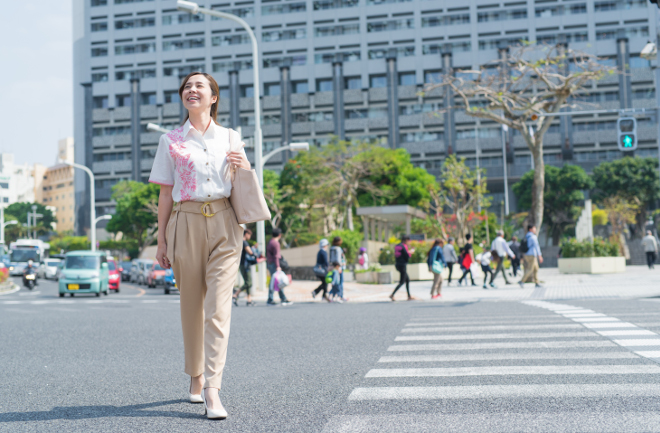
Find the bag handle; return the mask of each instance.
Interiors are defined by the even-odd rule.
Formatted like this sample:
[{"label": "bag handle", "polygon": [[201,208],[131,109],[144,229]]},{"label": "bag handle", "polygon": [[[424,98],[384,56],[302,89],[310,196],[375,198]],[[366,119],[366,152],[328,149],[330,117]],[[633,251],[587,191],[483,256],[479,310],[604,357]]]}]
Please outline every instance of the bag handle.
[{"label": "bag handle", "polygon": [[[236,132],[230,128],[227,128],[228,132],[229,150],[232,151],[238,151],[246,145],[243,142],[239,148],[239,149],[234,150],[233,148],[234,148],[233,144],[234,140],[232,140],[232,132]],[[237,170],[236,167],[231,166],[231,164],[227,164],[229,168],[227,169],[231,171],[231,181],[233,182],[235,179],[236,174]]]}]

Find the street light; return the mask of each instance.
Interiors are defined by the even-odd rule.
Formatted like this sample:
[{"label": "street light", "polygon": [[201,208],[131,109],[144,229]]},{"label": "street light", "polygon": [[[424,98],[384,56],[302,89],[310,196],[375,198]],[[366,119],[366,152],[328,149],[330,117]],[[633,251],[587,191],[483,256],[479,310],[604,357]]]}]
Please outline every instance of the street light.
[{"label": "street light", "polygon": [[108,220],[112,219],[112,215],[104,215],[97,218],[96,217],[95,224],[103,220]]},{"label": "street light", "polygon": [[263,157],[262,164],[262,168],[271,157],[278,153],[288,150],[295,152],[302,151],[309,151],[309,142],[296,142],[294,143],[290,143],[289,145],[280,147],[272,151]]},{"label": "street light", "polygon": [[5,227],[9,225],[18,224],[18,221],[14,220],[8,221],[9,222],[4,222],[4,212],[2,212],[2,228],[0,231],[0,244],[4,245],[5,243]]},{"label": "street light", "polygon": [[[201,7],[196,3],[188,1],[177,0],[177,9],[181,11],[193,14],[201,13],[217,17],[231,20],[241,25],[250,37],[252,46],[253,66],[253,92],[254,106],[255,128],[254,132],[255,150],[255,169],[260,186],[263,187],[262,141],[260,99],[259,60],[259,55],[256,37],[252,29],[246,21],[235,15]],[[265,222],[260,220],[257,224],[257,240],[260,251],[265,251]],[[265,287],[266,277],[263,267],[259,267],[259,287]]]},{"label": "street light", "polygon": [[91,242],[91,251],[96,251],[96,227],[97,219],[96,221],[95,200],[95,178],[93,172],[86,166],[69,161],[60,159],[59,162],[85,171],[89,175],[90,179],[90,197],[91,201],[90,208],[90,214],[91,228],[90,232]]},{"label": "street light", "polygon": [[160,132],[166,134],[170,132],[171,131],[157,124],[152,123],[148,123],[146,127],[147,129],[148,130],[154,132]]}]

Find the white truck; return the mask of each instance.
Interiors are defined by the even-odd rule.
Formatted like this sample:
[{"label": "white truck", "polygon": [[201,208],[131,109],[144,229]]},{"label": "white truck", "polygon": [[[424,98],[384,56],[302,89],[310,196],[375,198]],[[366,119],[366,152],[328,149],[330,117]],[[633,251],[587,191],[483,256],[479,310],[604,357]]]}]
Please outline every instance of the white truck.
[{"label": "white truck", "polygon": [[9,258],[10,256],[9,272],[11,276],[18,276],[22,275],[24,270],[27,265],[28,260],[32,260],[34,262],[34,266],[37,266],[48,257],[50,246],[49,244],[40,240],[28,239],[20,239],[10,244]]}]

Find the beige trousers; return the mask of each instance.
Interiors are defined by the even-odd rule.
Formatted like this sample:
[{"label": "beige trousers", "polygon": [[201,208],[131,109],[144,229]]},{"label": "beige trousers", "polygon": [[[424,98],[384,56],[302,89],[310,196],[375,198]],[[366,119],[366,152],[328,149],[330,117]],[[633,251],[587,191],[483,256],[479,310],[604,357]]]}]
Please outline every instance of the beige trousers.
[{"label": "beige trousers", "polygon": [[[166,231],[167,247],[167,256],[171,263],[180,293],[180,302],[185,358],[185,372],[192,377],[204,374],[206,381],[204,387],[220,388],[225,364],[230,327],[232,290],[237,277],[242,243],[243,230],[238,223],[234,212],[228,199],[220,199],[206,204],[195,202],[183,202],[176,205],[170,217]],[[202,215],[202,205],[207,216]]]},{"label": "beige trousers", "polygon": [[442,278],[442,274],[435,274],[434,272],[434,278],[432,286],[431,293],[432,296],[441,293],[441,288],[443,280]]},{"label": "beige trousers", "polygon": [[523,255],[524,274],[521,281],[524,283],[529,282],[533,282],[539,285],[538,274],[539,266],[537,257],[530,255]]}]

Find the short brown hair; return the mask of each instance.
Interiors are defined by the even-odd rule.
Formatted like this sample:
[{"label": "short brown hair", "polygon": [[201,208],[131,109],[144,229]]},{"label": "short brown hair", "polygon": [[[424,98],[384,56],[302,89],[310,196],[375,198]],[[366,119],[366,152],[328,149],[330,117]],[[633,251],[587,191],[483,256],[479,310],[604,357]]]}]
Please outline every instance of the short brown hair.
[{"label": "short brown hair", "polygon": [[333,246],[340,246],[342,244],[342,240],[341,237],[337,236],[333,238],[332,245]]},{"label": "short brown hair", "polygon": [[[188,80],[193,76],[197,75],[201,75],[205,77],[209,82],[213,97],[216,96],[216,102],[211,105],[210,112],[211,119],[218,125],[217,118],[218,108],[220,99],[219,92],[219,86],[215,79],[209,74],[203,72],[195,71],[190,73],[183,79],[178,92],[181,101],[183,101],[182,94],[185,86]],[[184,124],[188,119],[190,114],[186,113],[183,122]]]},{"label": "short brown hair", "polygon": [[253,232],[248,228],[247,228],[243,231],[247,234],[252,235]]}]

